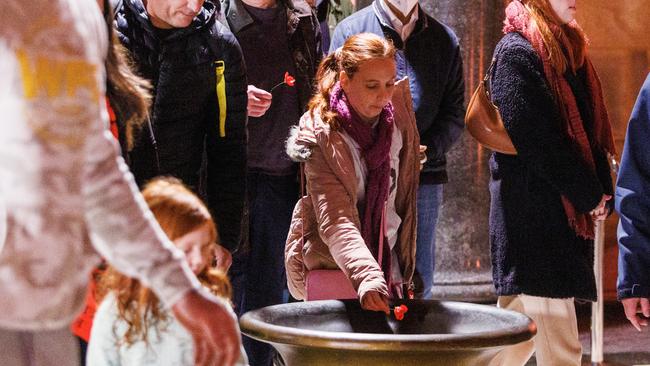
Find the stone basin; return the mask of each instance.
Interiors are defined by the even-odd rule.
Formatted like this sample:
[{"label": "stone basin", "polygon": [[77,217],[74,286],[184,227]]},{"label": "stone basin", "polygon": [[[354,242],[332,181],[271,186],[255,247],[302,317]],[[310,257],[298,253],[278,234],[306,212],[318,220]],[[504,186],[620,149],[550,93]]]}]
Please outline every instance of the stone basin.
[{"label": "stone basin", "polygon": [[457,302],[426,300],[411,300],[392,302],[391,307],[402,304],[407,305],[409,310],[401,322],[382,313],[362,310],[357,300],[327,300],[274,305],[246,313],[240,318],[240,326],[243,333],[250,337],[273,345],[283,357],[287,366],[364,365],[380,366],[385,365],[419,366],[428,365],[479,365],[500,348],[531,339],[536,332],[535,324],[525,315],[491,306]]}]

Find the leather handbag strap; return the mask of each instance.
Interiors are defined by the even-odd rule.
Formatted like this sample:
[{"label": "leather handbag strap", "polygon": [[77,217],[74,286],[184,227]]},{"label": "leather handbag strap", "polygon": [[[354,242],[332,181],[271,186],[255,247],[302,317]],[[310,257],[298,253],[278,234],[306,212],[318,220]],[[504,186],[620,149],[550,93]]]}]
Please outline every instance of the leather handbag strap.
[{"label": "leather handbag strap", "polygon": [[487,99],[494,104],[492,100],[491,93],[491,83],[493,74],[493,70],[496,63],[497,58],[497,54],[495,53],[494,57],[493,57],[490,65],[487,70],[485,75],[482,81]]},{"label": "leather handbag strap", "polygon": [[492,78],[502,45],[496,51],[489,67],[484,77],[479,83],[469,102],[465,118],[465,122],[468,132],[478,143],[491,150],[505,154],[514,155],[518,154],[506,130],[498,108],[492,100],[491,85]]},{"label": "leather handbag strap", "polygon": [[[493,57],[489,66],[486,72],[482,82],[485,90],[486,95],[489,101],[493,103],[491,93],[491,84],[493,76],[494,69],[500,54],[501,50],[504,46],[501,43],[495,51]],[[499,107],[495,105],[495,109]]]},{"label": "leather handbag strap", "polygon": [[[304,248],[304,226],[305,222],[304,215],[304,205],[303,198],[305,197],[306,193],[305,181],[304,162],[300,162],[300,173],[299,171],[300,178],[300,204],[302,205],[301,210],[301,222],[302,220],[301,229],[301,243]],[[304,267],[304,261],[303,263],[303,269]]]},{"label": "leather handbag strap", "polygon": [[300,165],[300,171],[299,173],[300,177],[300,181],[301,197],[305,196],[306,193],[305,180],[304,162],[302,162],[298,165]]},{"label": "leather handbag strap", "polygon": [[383,255],[383,248],[385,232],[385,221],[386,205],[385,203],[382,212],[380,224],[379,246],[378,253],[378,263],[380,268],[382,267]]}]

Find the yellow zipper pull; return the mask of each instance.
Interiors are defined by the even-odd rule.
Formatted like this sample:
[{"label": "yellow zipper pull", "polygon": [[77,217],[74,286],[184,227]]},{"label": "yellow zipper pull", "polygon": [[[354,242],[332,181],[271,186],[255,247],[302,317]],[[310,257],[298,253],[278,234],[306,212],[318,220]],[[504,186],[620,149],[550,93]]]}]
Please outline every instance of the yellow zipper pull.
[{"label": "yellow zipper pull", "polygon": [[225,64],[223,60],[219,60],[214,62],[215,67],[216,83],[216,92],[219,109],[219,134],[221,138],[226,136],[225,126],[227,109],[226,99],[225,82],[224,71],[225,73]]}]

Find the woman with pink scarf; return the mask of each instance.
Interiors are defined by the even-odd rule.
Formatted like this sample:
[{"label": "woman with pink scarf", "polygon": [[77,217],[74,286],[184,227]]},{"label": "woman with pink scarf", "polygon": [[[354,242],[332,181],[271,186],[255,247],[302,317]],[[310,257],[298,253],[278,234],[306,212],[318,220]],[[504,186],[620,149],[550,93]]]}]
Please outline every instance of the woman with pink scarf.
[{"label": "woman with pink scarf", "polygon": [[490,160],[491,182],[490,237],[492,250],[493,276],[500,307],[521,312],[531,317],[537,325],[537,335],[531,340],[506,349],[491,360],[490,365],[524,365],[535,351],[538,365],[580,365],[582,352],[578,334],[574,303],[575,298],[591,301],[596,299],[593,265],[594,221],[605,219],[611,210],[613,188],[608,162],[608,154],[614,154],[612,134],[599,79],[589,57],[586,37],[575,20],[576,0],[514,0],[507,6],[503,40],[497,45],[491,82],[492,100],[499,108],[507,131],[517,151],[517,155],[493,154]]},{"label": "woman with pink scarf", "polygon": [[317,74],[317,91],[299,125],[292,133],[287,144],[287,153],[295,160],[304,162],[307,194],[296,204],[285,252],[285,258],[288,286],[293,296],[299,299],[309,298],[309,290],[305,290],[305,279],[310,271],[321,269],[341,270],[342,283],[358,296],[364,309],[389,313],[388,299],[405,295],[412,287],[415,259],[415,202],[419,169],[419,141],[407,82],[396,83],[395,49],[390,42],[376,35],[364,33],[349,38],[344,45],[323,60]]}]

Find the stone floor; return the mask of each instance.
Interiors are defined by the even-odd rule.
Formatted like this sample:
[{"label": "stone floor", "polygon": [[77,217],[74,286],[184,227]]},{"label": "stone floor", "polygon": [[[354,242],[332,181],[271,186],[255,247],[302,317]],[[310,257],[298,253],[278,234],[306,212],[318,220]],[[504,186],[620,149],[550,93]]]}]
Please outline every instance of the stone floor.
[{"label": "stone floor", "polygon": [[[625,317],[621,304],[612,302],[614,303],[605,303],[604,355],[605,361],[601,366],[650,366],[650,329],[645,329],[640,333],[630,325]],[[577,310],[579,322],[580,339],[583,345],[583,365],[591,365],[590,346],[590,305],[578,305]],[[531,366],[536,365],[535,361],[531,360],[526,366]]]}]

